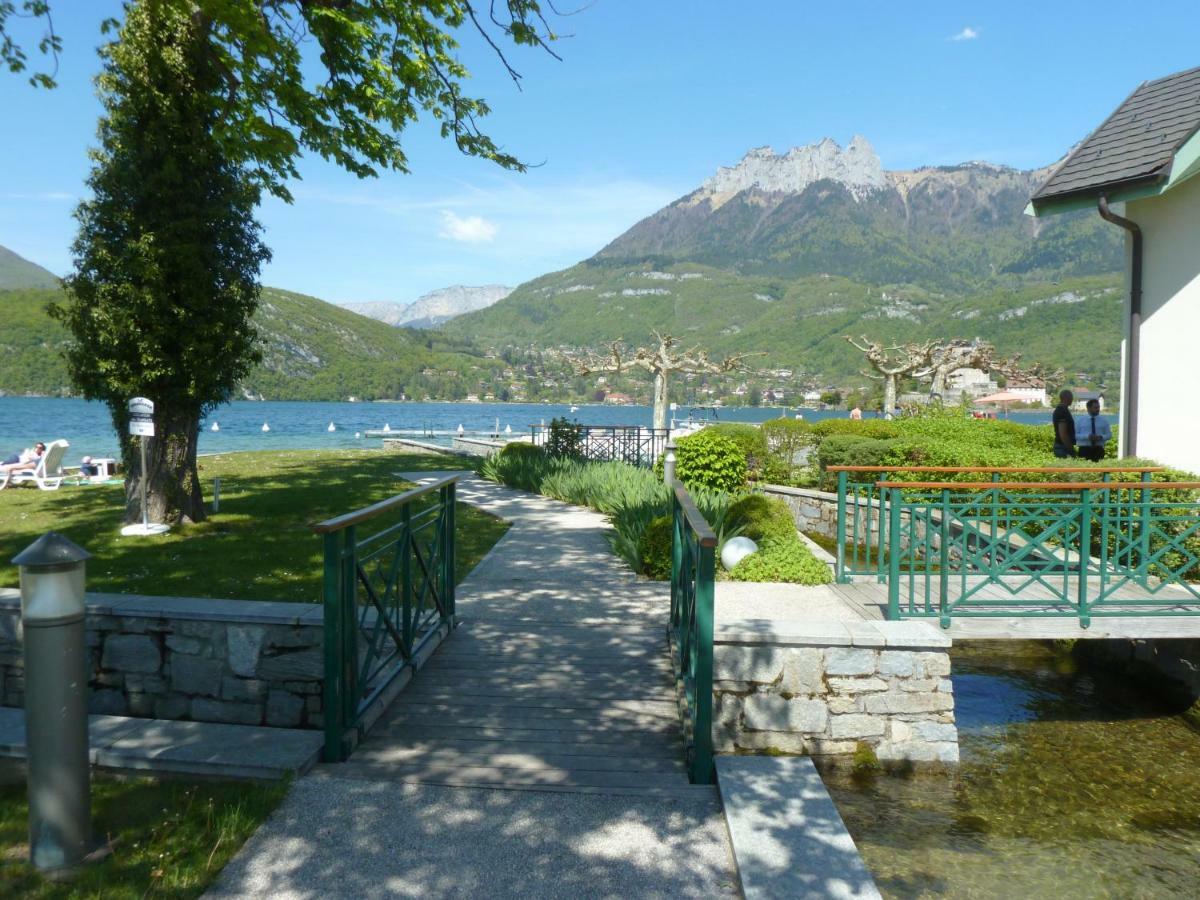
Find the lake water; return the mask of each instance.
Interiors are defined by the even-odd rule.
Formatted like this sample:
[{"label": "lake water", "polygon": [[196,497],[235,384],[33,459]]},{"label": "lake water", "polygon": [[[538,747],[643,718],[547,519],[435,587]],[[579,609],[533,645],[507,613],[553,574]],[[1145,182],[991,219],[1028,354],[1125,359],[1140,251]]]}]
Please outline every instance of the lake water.
[{"label": "lake water", "polygon": [[954,688],[962,764],[947,775],[853,777],[845,770],[824,773],[827,786],[885,897],[1040,898],[1196,897],[1200,876],[1200,737],[1174,709],[1115,673],[1083,665],[1046,644],[1018,642],[960,642],[952,650]]},{"label": "lake water", "polygon": [[[268,449],[325,449],[343,447],[380,447],[380,438],[354,437],[387,426],[394,432],[411,432],[419,439],[424,432],[454,432],[461,425],[466,432],[490,432],[510,427],[515,434],[528,433],[530,426],[561,416],[589,425],[651,425],[652,411],[648,406],[580,405],[575,412],[566,404],[369,402],[264,402],[236,401],[220,407],[204,421],[198,447],[201,454]],[[69,466],[77,463],[80,456],[117,456],[119,446],[105,405],[77,399],[0,397],[0,454],[7,455],[40,440],[66,439],[71,445],[65,460]],[[717,410],[718,421],[760,422],[797,413],[794,408],[737,407]],[[1049,422],[1049,411],[1012,413],[1013,420],[1034,423]],[[801,410],[807,420],[847,416],[843,411]],[[677,414],[686,420],[689,409],[682,406]],[[440,441],[448,443],[450,436],[443,434]]]}]

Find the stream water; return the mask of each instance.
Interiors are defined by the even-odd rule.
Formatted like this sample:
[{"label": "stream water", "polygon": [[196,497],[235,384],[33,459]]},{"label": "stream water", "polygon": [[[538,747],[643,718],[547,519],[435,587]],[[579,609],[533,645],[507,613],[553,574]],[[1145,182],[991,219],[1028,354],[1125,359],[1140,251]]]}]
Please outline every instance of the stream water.
[{"label": "stream water", "polygon": [[827,787],[885,897],[1074,898],[1195,897],[1200,891],[1200,736],[1172,709],[1110,672],[1078,668],[1073,658],[1040,643],[977,643],[957,646],[952,656],[962,762],[955,773],[942,775],[853,775],[846,769],[824,772]]}]

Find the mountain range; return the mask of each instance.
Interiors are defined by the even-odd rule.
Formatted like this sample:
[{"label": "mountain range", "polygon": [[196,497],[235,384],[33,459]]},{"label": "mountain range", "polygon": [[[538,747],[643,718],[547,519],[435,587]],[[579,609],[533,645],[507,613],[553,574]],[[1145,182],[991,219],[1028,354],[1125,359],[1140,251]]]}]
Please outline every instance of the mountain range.
[{"label": "mountain range", "polygon": [[456,285],[433,291],[423,295],[410,304],[381,301],[340,304],[345,308],[364,316],[378,320],[390,325],[421,329],[435,328],[457,316],[491,306],[511,293],[513,288],[497,284],[477,286]]},{"label": "mountain range", "polygon": [[58,285],[59,280],[54,274],[40,266],[20,256],[7,248],[0,246],[0,290],[23,288],[52,288]]},{"label": "mountain range", "polygon": [[[639,222],[588,260],[527,282],[493,307],[457,318],[445,326],[449,333],[472,337],[486,346],[598,346],[610,340],[644,343],[658,329],[717,353],[764,351],[768,360],[820,375],[856,375],[862,362],[841,336],[864,333],[886,341],[939,337],[986,338],[1001,350],[1084,373],[1091,382],[1117,377],[1123,233],[1086,211],[1039,221],[1023,214],[1028,198],[1054,167],[1024,170],[982,162],[898,171],[886,171],[869,141],[857,136],[844,148],[829,139],[779,155],[767,148],[752,149],[737,165],[721,169],[691,192]],[[1086,327],[1089,338],[1085,345],[1072,336]]]}]

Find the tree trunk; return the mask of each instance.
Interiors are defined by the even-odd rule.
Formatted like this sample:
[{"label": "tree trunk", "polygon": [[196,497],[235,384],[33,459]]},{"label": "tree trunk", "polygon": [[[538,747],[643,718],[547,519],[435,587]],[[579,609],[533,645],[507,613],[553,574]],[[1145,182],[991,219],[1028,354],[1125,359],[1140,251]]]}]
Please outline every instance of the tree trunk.
[{"label": "tree trunk", "polygon": [[[946,382],[949,374],[952,370],[944,366],[938,366],[933,369],[930,391],[931,396],[934,395],[945,400]],[[961,368],[961,366],[956,365],[956,368]]]},{"label": "tree trunk", "polygon": [[891,420],[894,416],[894,411],[896,407],[897,389],[898,374],[884,374],[884,418]]},{"label": "tree trunk", "polygon": [[110,405],[113,421],[120,437],[123,466],[126,474],[125,480],[126,502],[125,523],[136,523],[142,520],[141,499],[141,457],[139,441],[146,440],[146,463],[148,522],[174,524],[203,521],[206,517],[196,460],[200,415],[183,413],[168,414],[159,408],[155,413],[155,438],[134,437],[128,434],[128,415],[123,404]]},{"label": "tree trunk", "polygon": [[655,373],[654,384],[653,419],[653,429],[667,429],[668,402],[667,383],[667,376],[665,372],[659,371]]}]

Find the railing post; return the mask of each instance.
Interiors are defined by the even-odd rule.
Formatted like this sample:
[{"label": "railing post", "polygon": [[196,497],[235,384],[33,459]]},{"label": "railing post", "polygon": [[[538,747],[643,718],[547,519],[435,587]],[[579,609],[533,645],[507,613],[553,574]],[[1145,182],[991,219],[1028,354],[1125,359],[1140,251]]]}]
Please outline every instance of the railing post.
[{"label": "railing post", "polygon": [[949,628],[951,623],[948,603],[949,585],[949,567],[950,519],[950,491],[942,488],[941,495],[941,514],[939,548],[939,611],[940,623],[943,628]]},{"label": "railing post", "polygon": [[358,668],[355,587],[354,529],[353,525],[339,532],[325,534],[324,597],[324,649],[326,662],[324,695],[325,743],[323,754],[326,761],[342,761],[349,755],[350,743],[347,727],[353,721],[358,694],[357,687]]},{"label": "railing post", "polygon": [[695,588],[696,622],[695,669],[693,678],[695,710],[693,728],[693,751],[691,781],[698,784],[710,784],[713,780],[712,708],[713,702],[713,639],[715,547],[701,544],[699,548],[698,570]]},{"label": "railing post", "polygon": [[405,659],[411,658],[414,635],[414,608],[411,573],[411,562],[414,545],[411,524],[411,505],[406,505],[401,509],[402,539],[400,563],[401,597],[401,632]]},{"label": "railing post", "polygon": [[1143,586],[1149,588],[1151,545],[1152,495],[1149,486],[1152,476],[1151,472],[1142,472],[1142,479],[1143,485],[1140,489],[1140,557],[1136,570],[1137,576]]},{"label": "railing post", "polygon": [[[877,580],[881,583],[885,581],[886,577],[884,558],[884,549],[887,544],[888,523],[887,518],[887,491],[881,487],[879,491],[879,507],[877,533],[878,537],[876,555]],[[886,482],[888,478],[888,473],[883,471],[880,475],[880,482]]]},{"label": "railing post", "polygon": [[452,624],[456,616],[456,597],[455,574],[456,550],[456,483],[452,482],[442,487],[442,500],[444,507],[444,524],[445,530],[443,540],[442,571],[446,618]]},{"label": "railing post", "polygon": [[1084,488],[1080,491],[1079,505],[1080,525],[1079,570],[1078,599],[1077,603],[1081,628],[1086,628],[1090,626],[1090,610],[1088,606],[1088,574],[1090,553],[1091,531],[1091,494],[1090,489]]},{"label": "railing post", "polygon": [[889,570],[888,587],[888,619],[895,621],[901,618],[899,597],[900,589],[900,568],[901,548],[900,544],[901,530],[901,505],[900,498],[893,497],[889,505],[889,549],[888,566]]},{"label": "railing post", "polygon": [[846,513],[847,471],[838,471],[837,541],[836,566],[838,583],[848,583],[850,579],[846,572]]},{"label": "railing post", "polygon": [[672,562],[671,601],[669,631],[673,631],[678,628],[679,620],[679,606],[681,590],[683,549],[682,545],[684,538],[681,520],[681,508],[677,496],[672,492]]}]

